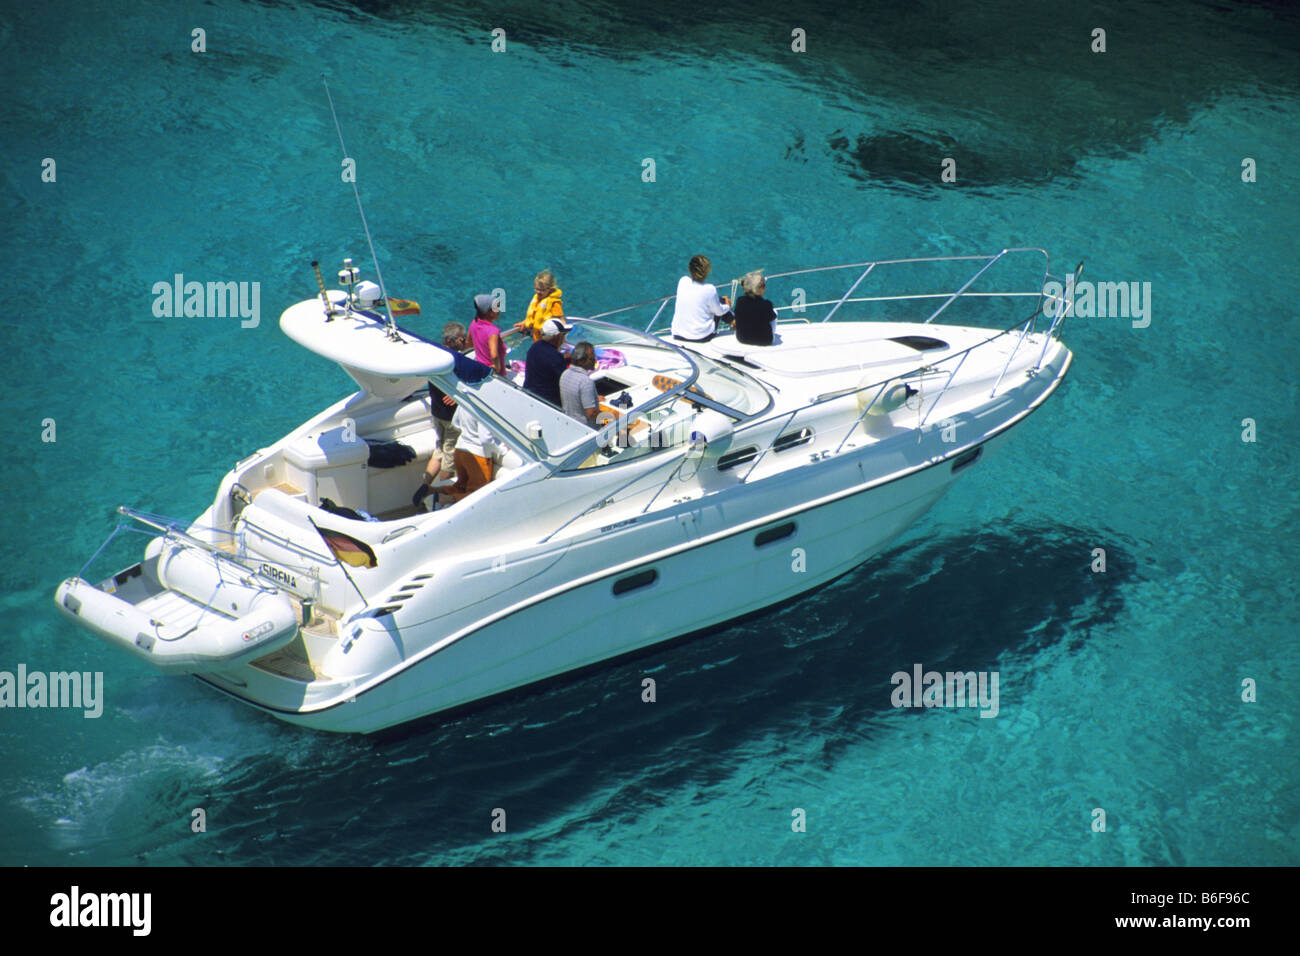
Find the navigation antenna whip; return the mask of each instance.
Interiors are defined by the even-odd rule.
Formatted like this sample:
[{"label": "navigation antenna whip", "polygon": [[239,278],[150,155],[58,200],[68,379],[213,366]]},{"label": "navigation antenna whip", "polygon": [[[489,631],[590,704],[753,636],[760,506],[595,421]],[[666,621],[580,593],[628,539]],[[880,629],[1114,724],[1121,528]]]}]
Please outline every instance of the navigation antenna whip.
[{"label": "navigation antenna whip", "polygon": [[[371,255],[374,264],[383,302],[383,307],[387,320],[387,333],[391,339],[396,339],[398,335],[391,311],[382,273],[364,211],[355,175],[352,178],[352,184],[358,208]],[[325,90],[345,161],[349,158],[335,107],[325,75],[322,72],[322,80]]]}]

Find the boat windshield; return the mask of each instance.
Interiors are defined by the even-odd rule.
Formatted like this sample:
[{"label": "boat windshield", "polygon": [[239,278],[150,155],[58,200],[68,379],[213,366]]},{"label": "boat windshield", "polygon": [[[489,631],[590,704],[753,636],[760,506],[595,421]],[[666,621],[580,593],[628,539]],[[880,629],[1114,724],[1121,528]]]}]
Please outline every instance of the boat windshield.
[{"label": "boat windshield", "polygon": [[692,353],[692,357],[701,371],[696,386],[713,401],[725,407],[717,409],[737,420],[758,414],[765,410],[771,400],[768,391],[749,375],[697,353]]},{"label": "boat windshield", "polygon": [[567,337],[568,343],[590,342],[596,349],[597,367],[591,376],[598,392],[600,437],[569,463],[569,467],[591,467],[629,460],[657,450],[687,443],[695,414],[710,408],[738,422],[764,411],[772,401],[766,389],[748,375],[699,354],[685,350],[669,340],[632,329],[603,322],[572,318],[575,328]]}]

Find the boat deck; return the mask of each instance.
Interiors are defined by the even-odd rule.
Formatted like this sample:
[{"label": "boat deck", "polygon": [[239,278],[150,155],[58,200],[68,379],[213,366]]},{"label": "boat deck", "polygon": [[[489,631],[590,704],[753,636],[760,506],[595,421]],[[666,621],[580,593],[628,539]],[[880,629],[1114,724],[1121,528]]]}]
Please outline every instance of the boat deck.
[{"label": "boat deck", "polygon": [[251,665],[273,674],[304,682],[310,682],[322,676],[313,664],[301,636],[271,654],[253,661]]},{"label": "boat deck", "polygon": [[306,683],[319,679],[328,679],[328,674],[322,669],[320,662],[328,651],[338,640],[338,621],[336,617],[317,614],[288,644],[265,656],[252,661],[251,665],[269,673]]}]

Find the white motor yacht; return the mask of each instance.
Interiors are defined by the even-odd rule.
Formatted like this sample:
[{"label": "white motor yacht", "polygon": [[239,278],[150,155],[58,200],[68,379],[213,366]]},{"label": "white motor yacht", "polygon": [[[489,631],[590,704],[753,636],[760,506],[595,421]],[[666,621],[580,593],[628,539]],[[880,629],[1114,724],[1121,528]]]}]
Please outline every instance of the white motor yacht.
[{"label": "white motor yacht", "polygon": [[[153,530],[140,562],[93,584],[85,571],[59,585],[55,602],[65,614],[112,644],[167,673],[193,675],[215,689],[289,722],[328,731],[372,732],[477,702],[715,625],[808,592],[865,562],[930,509],[954,481],[978,466],[1060,386],[1073,357],[1059,339],[1070,296],[1043,296],[1052,275],[1042,249],[1010,249],[987,255],[875,261],[768,275],[779,316],[773,345],[742,345],[726,330],[706,343],[685,343],[655,329],[671,314],[671,296],[574,322],[569,342],[590,341],[602,360],[594,373],[604,424],[594,429],[476,362],[394,322],[350,286],[290,305],[279,320],[283,332],[313,354],[340,364],[359,388],[279,440],[239,461],[221,481],[211,506],[190,523],[118,509]],[[428,383],[450,396],[492,433],[501,450],[491,482],[434,511],[411,501],[435,447]],[[987,288],[1009,263],[1030,263],[1030,280],[1015,289]],[[865,294],[871,277],[933,282],[895,294]],[[375,450],[403,446],[410,460],[378,461]]]}]

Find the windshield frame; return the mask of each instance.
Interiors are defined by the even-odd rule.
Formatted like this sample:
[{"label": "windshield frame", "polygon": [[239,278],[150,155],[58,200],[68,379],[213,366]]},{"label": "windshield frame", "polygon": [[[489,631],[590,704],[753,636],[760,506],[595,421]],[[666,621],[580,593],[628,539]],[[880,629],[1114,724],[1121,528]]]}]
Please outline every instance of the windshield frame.
[{"label": "windshield frame", "polygon": [[[600,320],[569,317],[571,323],[604,330],[631,343],[673,353],[690,369],[690,374],[676,385],[627,410],[615,421],[595,430],[580,442],[557,450],[550,460],[557,470],[572,473],[599,448],[608,445],[617,435],[621,422],[682,398],[699,406],[713,409],[735,420],[736,428],[766,414],[774,404],[774,397],[765,385],[739,368],[722,363],[684,348],[666,338],[637,329]],[[735,408],[690,392],[702,375],[700,359],[723,370],[743,377],[766,397],[763,407],[755,412],[747,414]],[[620,461],[618,456],[599,467],[603,469],[642,460],[659,452],[670,450],[669,445]]]}]

